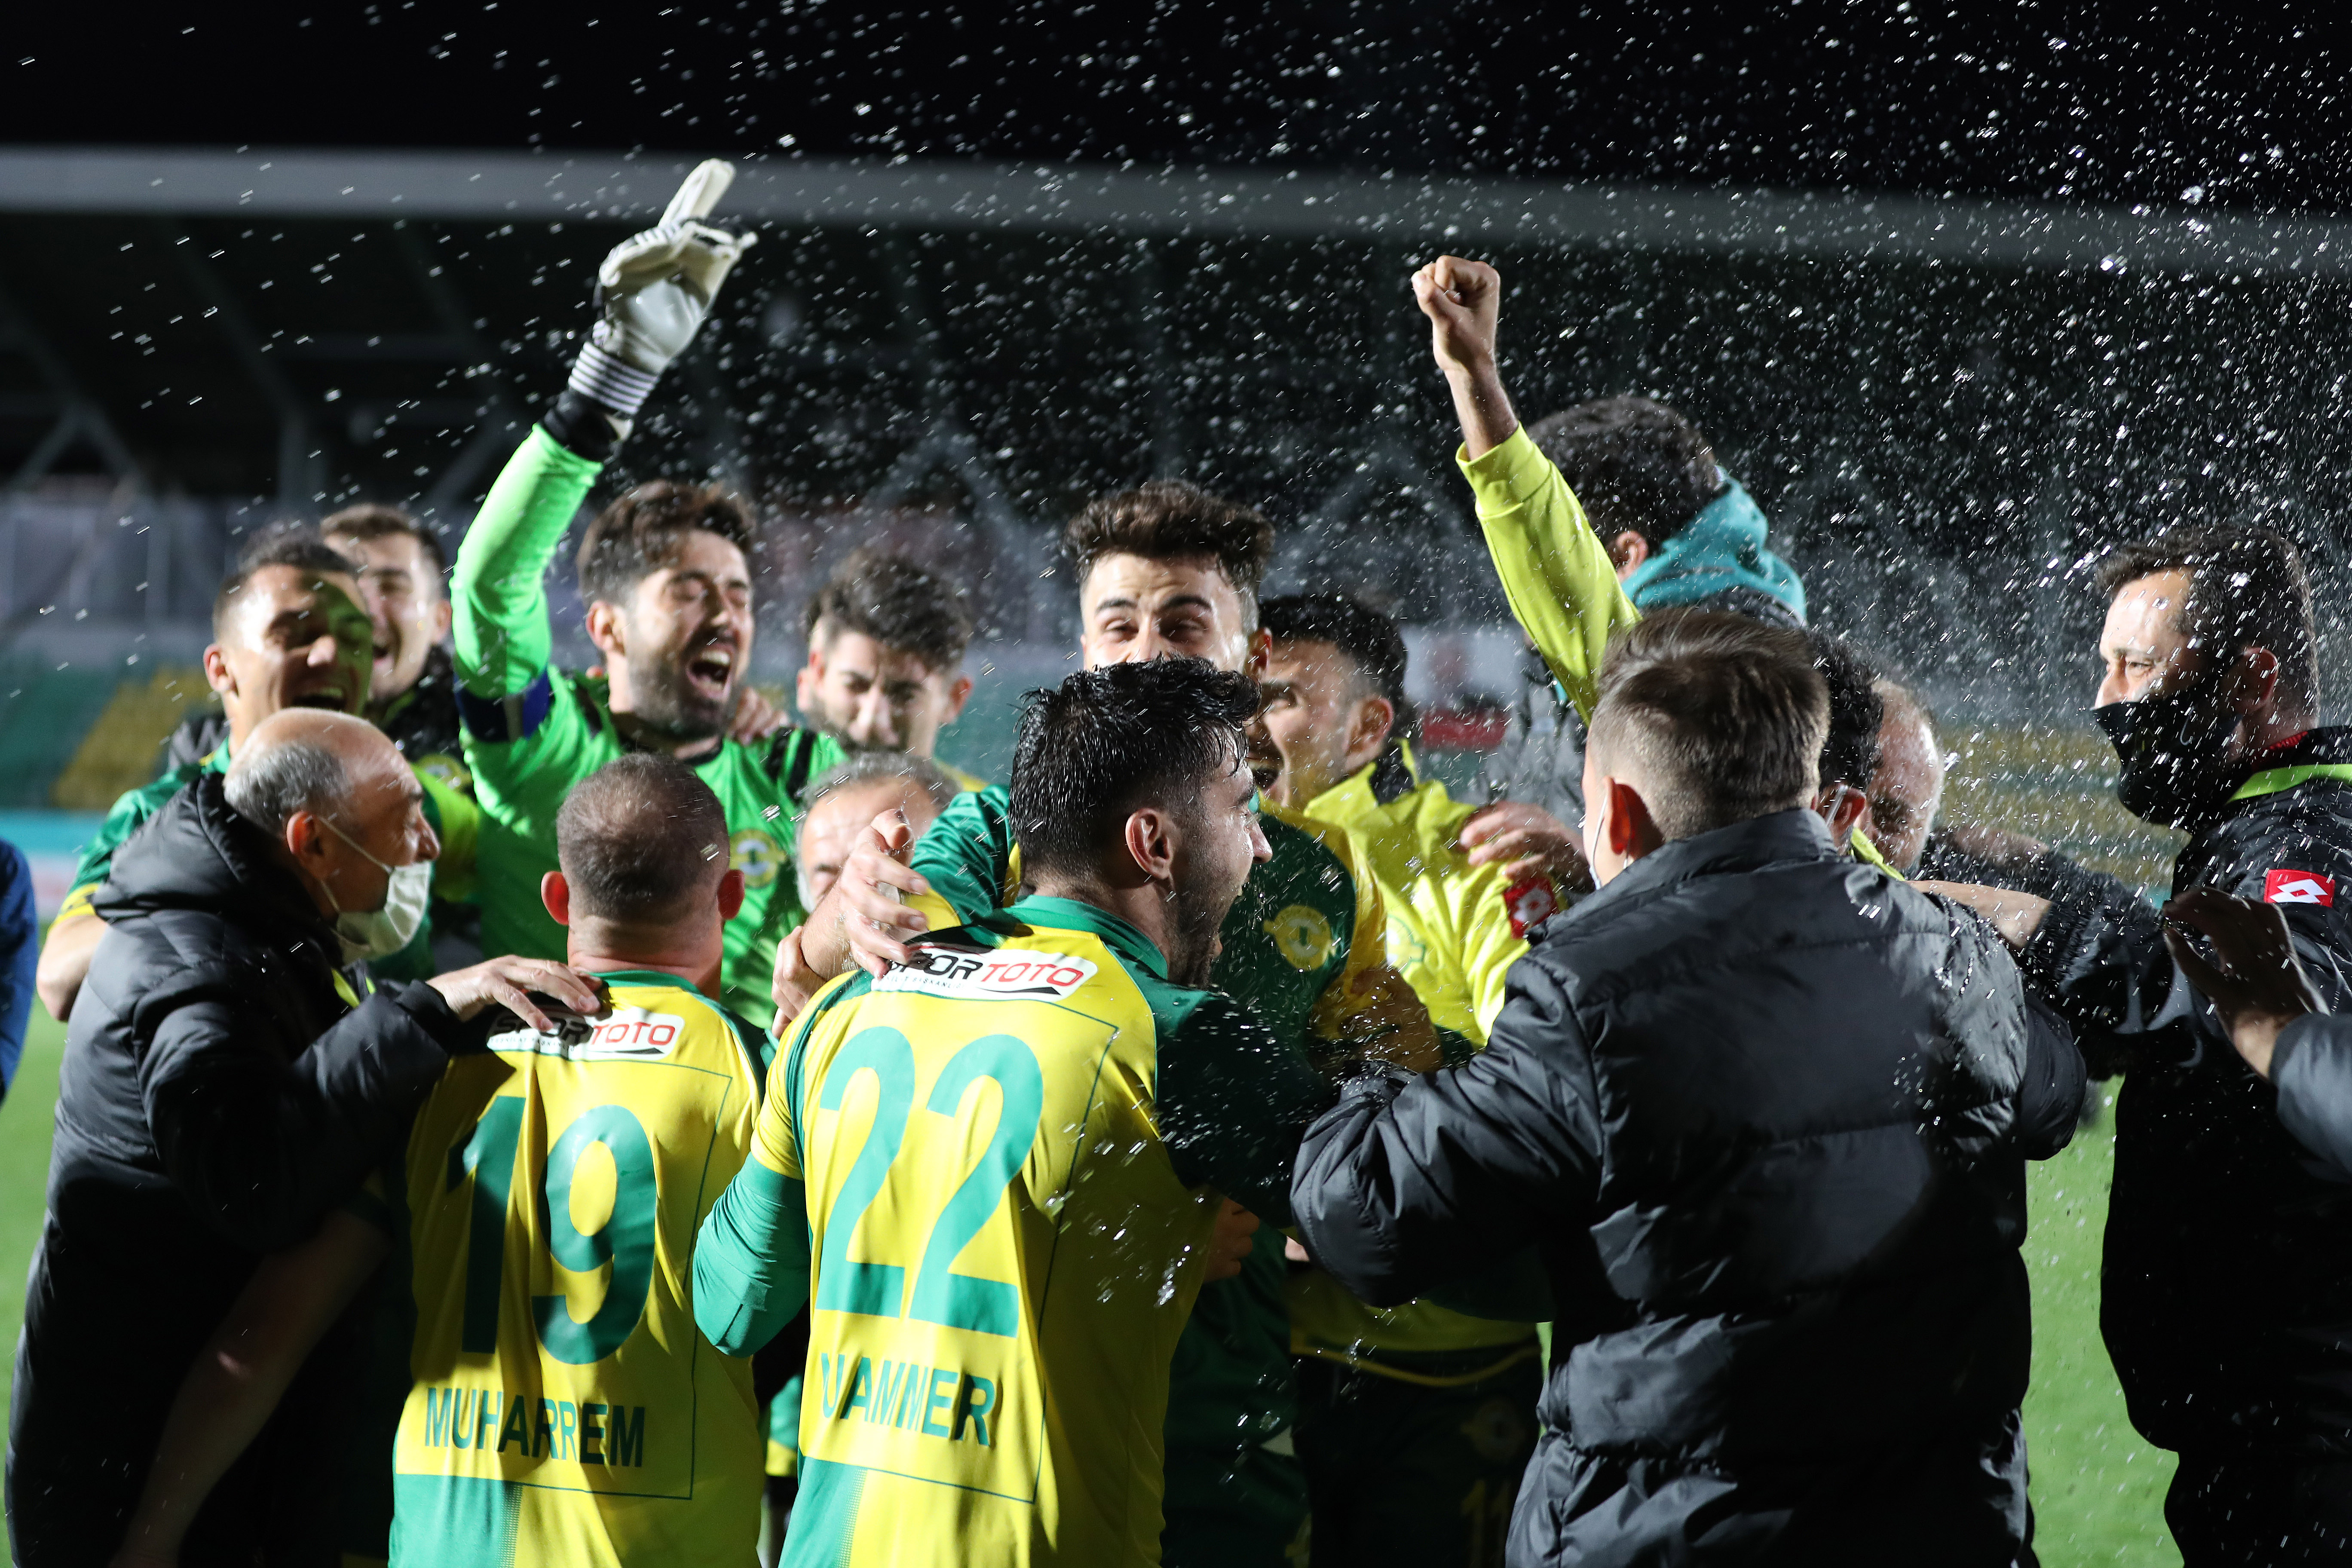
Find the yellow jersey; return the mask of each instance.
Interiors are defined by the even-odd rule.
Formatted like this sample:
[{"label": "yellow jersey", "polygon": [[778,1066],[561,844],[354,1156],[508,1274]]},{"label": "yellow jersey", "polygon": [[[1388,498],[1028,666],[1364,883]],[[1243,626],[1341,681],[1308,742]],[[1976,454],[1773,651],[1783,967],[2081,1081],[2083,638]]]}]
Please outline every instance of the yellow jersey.
[{"label": "yellow jersey", "polygon": [[1123,921],[1083,902],[1032,897],[971,926],[922,937],[916,964],[837,981],[798,1020],[771,1086],[753,1156],[705,1228],[696,1258],[698,1310],[714,1342],[738,1354],[758,1347],[789,1319],[805,1288],[812,1315],[798,1447],[802,1484],[782,1559],[789,1565],[1150,1563],[1159,1561],[1163,1432],[1171,1359],[1202,1282],[1217,1187],[1276,1223],[1287,1215],[1287,1173],[1302,1130],[1331,1096],[1299,1051],[1222,995],[1171,985],[1157,947]]},{"label": "yellow jersey", "polygon": [[395,1440],[392,1562],[436,1567],[556,1563],[588,1567],[750,1561],[758,1542],[764,1450],[749,1362],[719,1354],[696,1331],[689,1289],[691,1248],[699,1223],[751,1150],[761,1089],[764,1045],[750,1026],[669,973],[607,973],[611,1012],[567,1036],[519,1031],[492,1037],[488,1053],[457,1058],[414,1124],[401,1189],[415,1309],[409,1394]]}]

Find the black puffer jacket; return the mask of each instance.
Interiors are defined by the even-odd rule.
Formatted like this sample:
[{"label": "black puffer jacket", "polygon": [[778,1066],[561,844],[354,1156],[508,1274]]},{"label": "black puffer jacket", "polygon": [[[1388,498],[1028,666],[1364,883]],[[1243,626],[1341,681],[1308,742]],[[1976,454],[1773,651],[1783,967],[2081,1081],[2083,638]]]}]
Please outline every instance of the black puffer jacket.
[{"label": "black puffer jacket", "polygon": [[[2122,1065],[2115,1171],[2103,1274],[2102,1326],[2137,1427],[2153,1442],[2179,1451],[2263,1450],[2308,1460],[2352,1460],[2352,1184],[2282,1125],[2277,1092],[2242,1063],[2206,1005],[2176,973],[2154,908],[2129,894],[2088,882],[2060,895],[2023,955],[2028,976],[2056,997],[2086,1051]],[[2228,805],[2177,857],[2173,891],[2206,885],[2280,905],[2305,968],[2336,1013],[2352,1010],[2352,784],[2321,775]],[[2352,730],[2316,731],[2245,767],[2247,773],[2352,763]]]},{"label": "black puffer jacket", "polygon": [[2025,1552],[2024,1459],[2015,1415],[2030,1359],[2021,1159],[2055,1152],[2070,1137],[2084,1086],[2080,1059],[2053,1015],[2029,1001],[2005,949],[1976,919],[1835,853],[1818,816],[1789,811],[1664,846],[1549,927],[1517,969],[1486,1049],[1468,1065],[1412,1082],[1361,1085],[1309,1132],[1293,1187],[1296,1215],[1316,1260],[1373,1303],[1396,1301],[1534,1241],[1544,1254],[1560,1310],[1542,1415],[1550,1427],[1523,1484],[1509,1541],[1513,1564],[1795,1562],[2007,1563]]},{"label": "black puffer jacket", "polygon": [[[219,776],[206,775],[179,794],[119,852],[96,909],[110,922],[73,1012],[57,1112],[45,1227],[29,1283],[11,1409],[8,1503],[19,1563],[105,1562],[143,1477],[181,1375],[249,1277],[258,1254],[299,1240],[404,1137],[413,1112],[471,1036],[428,985],[383,985],[354,1008],[339,991],[367,984],[356,970],[338,974],[338,943],[297,880],[268,859],[264,837],[227,808]],[[267,1539],[274,1563],[305,1558],[304,1541],[332,1557],[332,1538],[310,1538],[331,1512],[340,1412],[354,1404],[347,1341],[331,1337],[264,1436],[207,1507],[186,1561],[251,1552]]]}]

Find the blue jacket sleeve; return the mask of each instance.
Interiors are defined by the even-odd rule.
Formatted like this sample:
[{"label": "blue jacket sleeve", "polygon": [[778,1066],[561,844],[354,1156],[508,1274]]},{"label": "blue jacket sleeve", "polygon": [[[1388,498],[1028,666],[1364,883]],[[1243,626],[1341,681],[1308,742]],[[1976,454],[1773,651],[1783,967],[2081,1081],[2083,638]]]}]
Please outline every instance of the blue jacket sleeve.
[{"label": "blue jacket sleeve", "polygon": [[16,1078],[29,1023],[39,944],[39,932],[29,866],[24,855],[15,846],[0,840],[0,1099]]}]

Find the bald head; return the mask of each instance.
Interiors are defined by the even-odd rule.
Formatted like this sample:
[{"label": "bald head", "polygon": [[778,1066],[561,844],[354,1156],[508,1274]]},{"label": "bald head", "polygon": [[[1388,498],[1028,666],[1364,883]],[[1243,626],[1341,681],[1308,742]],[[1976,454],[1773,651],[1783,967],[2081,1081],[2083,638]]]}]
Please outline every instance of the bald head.
[{"label": "bald head", "polygon": [[233,810],[273,837],[282,837],[289,820],[304,810],[341,823],[350,814],[355,798],[405,781],[409,772],[400,752],[375,725],[350,715],[314,709],[292,708],[277,711],[256,727],[236,750],[226,781],[226,798]]},{"label": "bald head", "polygon": [[1907,874],[1917,867],[1940,805],[1947,770],[1931,713],[1915,694],[1900,684],[1881,679],[1874,685],[1883,705],[1878,759],[1867,789],[1869,807],[1864,829],[1892,865]]}]

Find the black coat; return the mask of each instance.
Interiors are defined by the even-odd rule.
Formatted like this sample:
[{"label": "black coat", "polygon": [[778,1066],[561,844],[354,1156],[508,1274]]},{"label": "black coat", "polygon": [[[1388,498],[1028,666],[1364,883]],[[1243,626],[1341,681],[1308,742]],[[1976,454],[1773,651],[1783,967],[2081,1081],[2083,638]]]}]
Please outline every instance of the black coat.
[{"label": "black coat", "polygon": [[2070,1137],[2084,1085],[2080,1059],[2053,1015],[2029,1001],[2002,944],[1975,918],[1836,854],[1818,816],[1789,811],[1664,845],[1545,930],[1520,964],[1485,1052],[1466,1065],[1406,1084],[1381,1079],[1358,1087],[1309,1132],[1293,1187],[1297,1219],[1318,1262],[1374,1304],[1401,1300],[1535,1242],[1559,1302],[1543,1439],[1522,1486],[1509,1542],[1514,1565],[1789,1562],[2006,1563],[2024,1551],[2024,1462],[2016,1414],[2030,1361],[2021,1159],[2055,1152]]},{"label": "black coat", "polygon": [[[2141,899],[2088,881],[2061,893],[2023,956],[2028,975],[2055,996],[2088,1054],[2122,1066],[2116,1162],[2103,1273],[2102,1326],[2137,1427],[2158,1446],[2186,1451],[2260,1449],[2308,1460],[2352,1460],[2352,1186],[2318,1142],[2306,1148],[2281,1122],[2278,1092],[2244,1065],[2205,1004],[2175,971],[2155,910]],[[2174,863],[2173,891],[2210,885],[2247,897],[2326,895],[2332,902],[2281,902],[2302,962],[2336,1012],[2352,1011],[2352,784],[2320,778],[2231,804],[2191,839]],[[2352,762],[2352,730],[2314,731],[2292,748],[2263,756],[2263,769]]]},{"label": "black coat", "polygon": [[[413,1112],[477,1029],[460,1023],[429,985],[381,984],[355,1008],[342,995],[368,984],[357,969],[339,973],[340,947],[297,879],[268,858],[267,839],[226,807],[220,777],[206,774],[183,791],[119,851],[96,910],[109,923],[72,1015],[57,1110],[46,1224],[30,1279],[11,1409],[8,1502],[18,1562],[29,1567],[106,1561],[137,1494],[180,1379],[265,1252],[299,1241],[404,1140]],[[324,1343],[261,1440],[212,1500],[192,1540],[191,1563],[243,1553],[266,1538],[274,1562],[305,1560],[331,1520],[337,1432],[355,1388],[348,1331]]]}]

